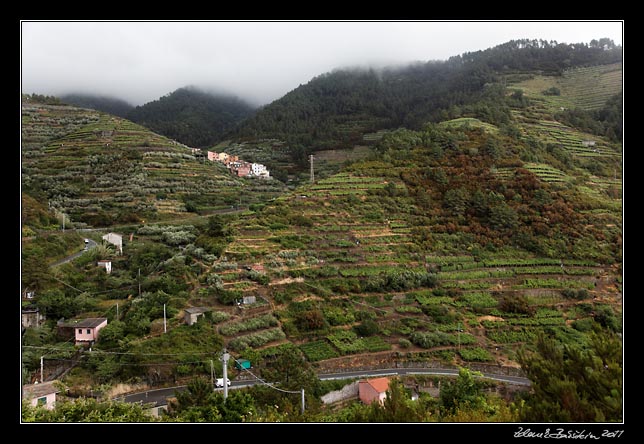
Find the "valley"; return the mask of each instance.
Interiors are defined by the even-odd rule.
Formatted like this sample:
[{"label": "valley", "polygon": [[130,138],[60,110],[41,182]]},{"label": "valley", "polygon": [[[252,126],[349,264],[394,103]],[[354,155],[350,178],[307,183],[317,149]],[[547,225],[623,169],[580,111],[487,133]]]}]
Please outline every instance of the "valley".
[{"label": "valley", "polygon": [[[621,62],[568,68],[558,76],[538,69],[486,74],[480,86],[458,85],[444,93],[468,99],[441,107],[422,100],[406,117],[364,113],[375,105],[340,110],[332,120],[314,115],[266,130],[288,102],[310,97],[304,88],[256,114],[209,148],[267,165],[273,179],[236,178],[220,164],[206,160],[205,153],[125,119],[85,108],[22,98],[22,290],[35,292],[36,297],[22,300],[23,309],[39,309],[44,320],[23,332],[23,377],[32,382],[40,378],[42,354],[52,375],[80,349],[57,335],[58,319],[107,318],[108,322],[91,352],[59,377],[74,397],[97,391],[107,400],[119,383],[150,389],[222,374],[221,350],[253,362],[253,375],[282,382],[287,390],[310,384],[307,401],[318,415],[330,415],[318,401],[324,390],[309,379],[314,374],[406,366],[446,368],[535,377],[528,365],[545,337],[562,349],[595,349],[596,336],[620,337],[623,332],[623,147],[605,118],[595,133],[573,125],[558,113],[573,108],[583,114],[603,111],[623,89]],[[86,236],[100,244],[68,264],[48,266],[78,249]],[[371,101],[376,87],[369,75],[343,75],[340,88],[364,81]],[[123,234],[123,254],[101,240],[110,231]],[[253,396],[297,410],[297,404],[258,390]],[[323,96],[333,83],[330,74],[307,86]],[[308,146],[304,135],[317,120],[320,140]],[[186,321],[187,309],[203,309],[203,314],[194,325]],[[252,377],[230,366],[229,374],[241,380]],[[98,260],[111,260],[111,274],[96,266]],[[419,85],[404,84],[393,91],[413,91]],[[287,116],[299,115],[296,107],[287,109]],[[284,137],[283,128],[290,126],[294,132]],[[430,94],[443,98],[437,86]],[[515,412],[512,421],[526,418]]]}]

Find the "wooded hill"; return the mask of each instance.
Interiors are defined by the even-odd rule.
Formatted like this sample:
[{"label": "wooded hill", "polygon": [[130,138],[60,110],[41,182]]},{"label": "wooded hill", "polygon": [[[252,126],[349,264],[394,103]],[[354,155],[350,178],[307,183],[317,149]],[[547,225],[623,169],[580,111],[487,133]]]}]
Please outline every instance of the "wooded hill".
[{"label": "wooded hill", "polygon": [[[487,50],[463,54],[444,61],[432,61],[382,69],[339,69],[319,76],[293,90],[280,99],[262,108],[253,116],[244,121],[229,137],[242,139],[271,138],[283,140],[290,144],[295,161],[305,159],[307,151],[351,146],[362,141],[363,134],[383,129],[405,128],[419,130],[428,122],[436,122],[469,114],[496,125],[506,124],[511,120],[507,107],[498,101],[498,90],[489,88],[495,84],[507,85],[508,80],[521,73],[559,77],[571,69],[621,62],[621,47],[616,47],[610,40],[602,39],[588,44],[561,44],[539,40],[516,40]],[[620,91],[613,89],[614,95]]]},{"label": "wooded hill", "polygon": [[183,87],[156,100],[134,108],[125,117],[154,131],[192,147],[204,148],[211,146],[222,139],[225,134],[234,128],[237,124],[250,116],[254,111],[254,107],[235,96],[230,95],[209,93],[194,87]]}]

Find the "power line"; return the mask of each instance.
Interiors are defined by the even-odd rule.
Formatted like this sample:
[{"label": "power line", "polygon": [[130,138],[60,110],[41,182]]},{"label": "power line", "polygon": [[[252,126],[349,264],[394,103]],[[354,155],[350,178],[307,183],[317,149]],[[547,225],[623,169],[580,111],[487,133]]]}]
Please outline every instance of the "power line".
[{"label": "power line", "polygon": [[[125,355],[148,356],[171,356],[194,355],[215,355],[215,352],[194,352],[172,353],[146,353],[124,352],[116,352],[108,351],[97,349],[93,349],[92,353],[112,354],[119,355]],[[70,351],[67,349],[54,347],[50,348],[43,346],[29,346],[25,345],[24,348],[44,349],[48,349],[54,351]]]},{"label": "power line", "polygon": [[244,368],[240,361],[233,357],[233,359],[236,363],[240,364],[239,367],[250,374],[256,379],[262,383],[262,384],[281,392],[287,393],[294,394],[300,393],[300,391],[292,391],[281,389],[277,387],[276,387],[271,383],[267,382],[256,375],[246,368]]}]

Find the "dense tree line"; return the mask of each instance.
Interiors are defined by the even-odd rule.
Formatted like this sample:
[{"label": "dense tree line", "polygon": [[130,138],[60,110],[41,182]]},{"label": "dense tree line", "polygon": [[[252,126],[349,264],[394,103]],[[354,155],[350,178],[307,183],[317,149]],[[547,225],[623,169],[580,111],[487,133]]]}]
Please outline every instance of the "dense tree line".
[{"label": "dense tree line", "polygon": [[[293,148],[295,161],[302,159],[301,147],[306,147],[308,151],[321,148],[346,147],[362,140],[362,134],[380,129],[405,127],[419,130],[424,124],[456,117],[465,112],[497,125],[509,122],[509,111],[504,89],[499,83],[499,74],[530,71],[558,76],[568,68],[618,62],[621,58],[621,48],[606,38],[586,44],[561,44],[551,41],[525,39],[512,41],[487,50],[467,53],[453,57],[444,62],[434,61],[381,69],[340,69],[318,76],[262,109],[245,121],[228,135],[241,138],[273,137],[288,141]],[[516,106],[525,106],[525,99],[519,95],[507,98]]]},{"label": "dense tree line", "polygon": [[135,108],[127,114],[127,118],[165,136],[183,143],[189,146],[203,148],[212,146],[221,139],[224,133],[230,130],[238,123],[253,113],[253,107],[237,97],[226,95],[216,95],[201,91],[193,87],[185,87],[177,90],[157,100]]},{"label": "dense tree line", "polygon": [[69,93],[61,96],[61,100],[66,103],[80,107],[92,109],[124,118],[126,118],[128,114],[134,107],[129,103],[121,99],[111,97],[77,93]]}]

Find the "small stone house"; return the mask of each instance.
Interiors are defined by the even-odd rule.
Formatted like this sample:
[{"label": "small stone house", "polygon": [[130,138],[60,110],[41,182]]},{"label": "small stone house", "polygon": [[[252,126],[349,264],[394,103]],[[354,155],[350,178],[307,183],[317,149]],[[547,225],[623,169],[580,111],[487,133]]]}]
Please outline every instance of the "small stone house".
[{"label": "small stone house", "polygon": [[243,296],[242,301],[243,304],[245,305],[252,304],[256,303],[256,296],[250,295],[252,296]]},{"label": "small stone house", "polygon": [[191,307],[184,310],[184,320],[187,325],[192,325],[197,322],[198,318],[207,312],[212,310],[207,307]]},{"label": "small stone house", "polygon": [[22,398],[29,401],[31,406],[35,407],[41,405],[50,410],[55,407],[56,395],[59,391],[55,386],[55,381],[48,382],[22,385]]},{"label": "small stone house", "polygon": [[26,328],[33,327],[38,327],[45,321],[45,316],[41,313],[37,307],[23,307],[21,310],[21,322],[22,326]]},{"label": "small stone house", "polygon": [[368,379],[359,381],[358,390],[359,388],[359,399],[366,404],[370,404],[375,401],[376,401],[382,404],[386,398],[386,393],[389,386],[389,378],[385,377],[378,378]]}]

